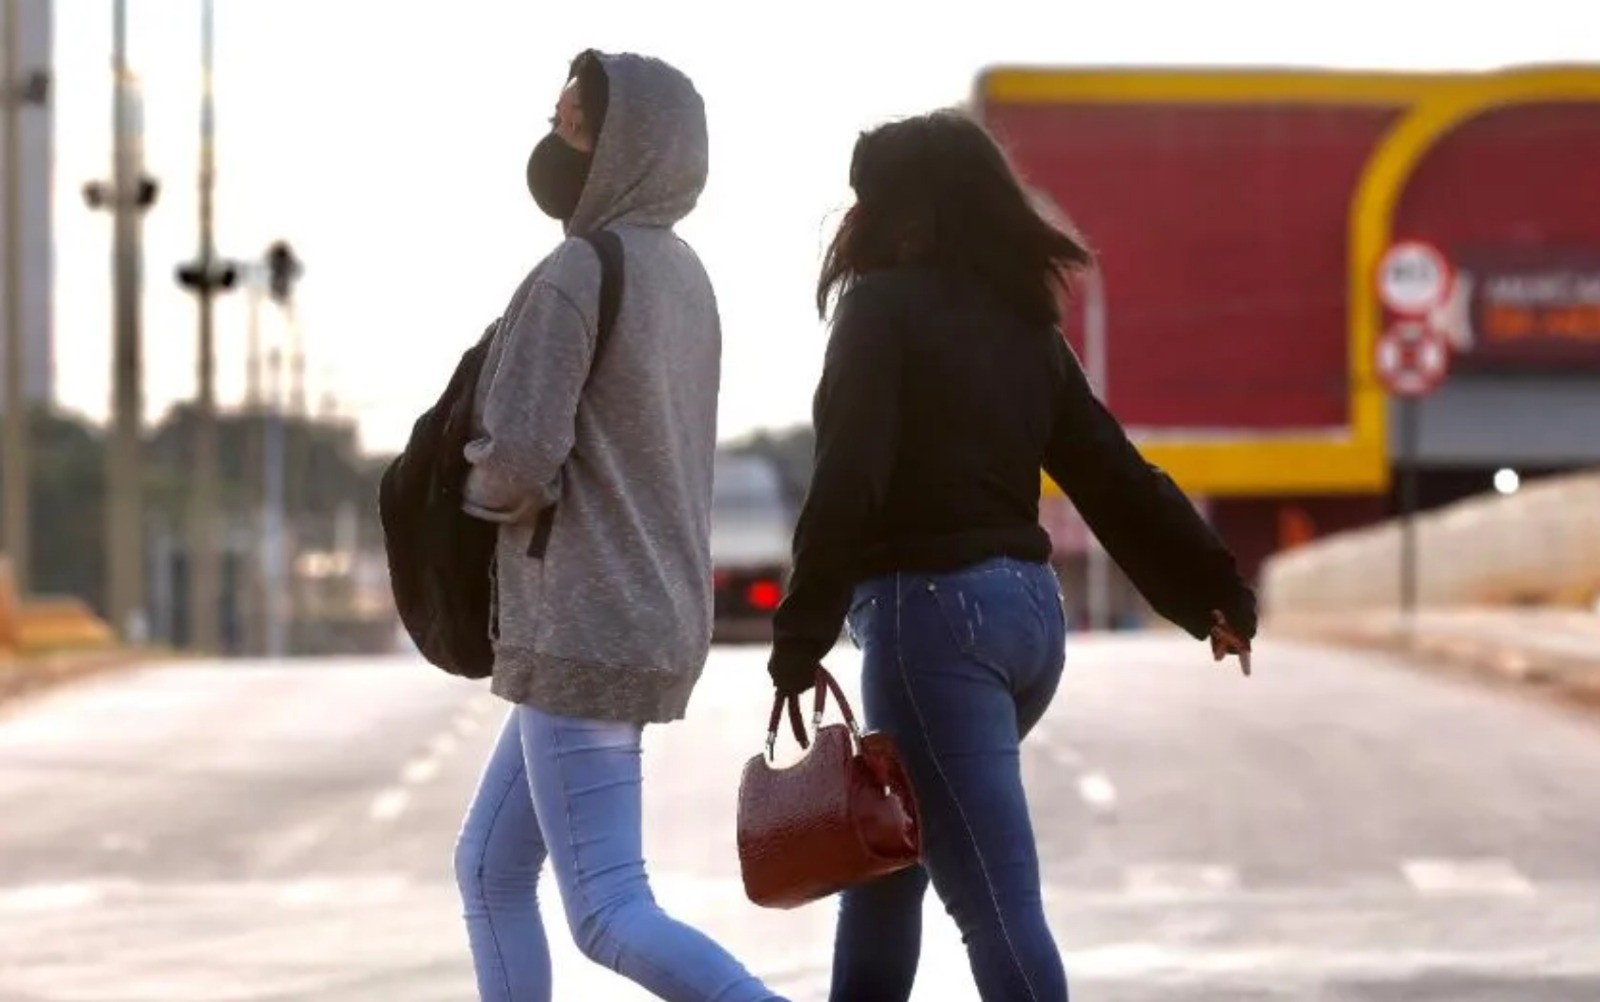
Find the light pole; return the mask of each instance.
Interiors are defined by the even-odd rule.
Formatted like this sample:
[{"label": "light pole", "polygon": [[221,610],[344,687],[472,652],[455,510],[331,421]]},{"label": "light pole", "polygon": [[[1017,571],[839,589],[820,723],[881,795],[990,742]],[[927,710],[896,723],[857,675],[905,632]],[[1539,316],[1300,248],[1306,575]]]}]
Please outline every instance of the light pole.
[{"label": "light pole", "polygon": [[17,0],[3,0],[4,70],[0,74],[0,113],[4,113],[0,139],[4,146],[4,206],[5,235],[4,316],[5,417],[3,451],[4,487],[3,547],[10,559],[13,583],[18,595],[28,593],[30,577],[30,467],[25,338],[22,309],[23,256],[21,114],[22,106],[46,104],[50,79],[45,71],[24,72],[21,62],[21,26]]},{"label": "light pole", "polygon": [[247,583],[246,650],[251,656],[265,653],[268,635],[268,611],[265,603],[266,543],[265,482],[263,474],[266,409],[262,385],[261,316],[264,293],[260,267],[249,267],[240,275],[247,300],[247,365],[244,415],[246,444],[245,481],[248,486],[249,510],[258,523],[253,538],[252,559],[245,577]]},{"label": "light pole", "polygon": [[[275,658],[286,657],[289,647],[289,614],[294,606],[287,601],[291,583],[287,538],[292,525],[286,517],[287,502],[286,491],[286,468],[290,462],[286,447],[283,374],[285,360],[293,370],[301,369],[298,321],[294,307],[293,289],[304,268],[287,241],[275,241],[264,254],[268,294],[280,307],[290,331],[291,357],[287,361],[276,347],[269,355],[270,378],[267,395],[263,450],[262,586],[264,593],[263,610],[267,656]],[[287,395],[294,406],[300,394],[296,378]],[[299,435],[305,435],[304,422],[299,422]]]},{"label": "light pole", "polygon": [[[1085,365],[1092,389],[1103,404],[1107,400],[1106,300],[1103,279],[1097,267],[1087,271],[1083,277],[1084,308]],[[1110,624],[1110,563],[1108,554],[1092,530],[1086,533],[1087,548],[1086,573],[1087,580],[1086,595],[1087,616],[1091,630],[1105,630]]]},{"label": "light pole", "polygon": [[142,401],[142,358],[140,302],[142,255],[140,220],[154,202],[158,191],[156,182],[144,175],[142,151],[142,106],[137,82],[126,63],[127,31],[126,0],[113,0],[113,176],[110,183],[90,182],[83,191],[90,208],[108,208],[113,215],[113,352],[111,433],[107,451],[107,489],[108,607],[111,623],[126,639],[141,643],[146,631],[141,467]]},{"label": "light pole", "polygon": [[263,475],[264,501],[262,509],[262,583],[264,595],[265,653],[270,658],[282,658],[288,653],[287,636],[288,619],[285,599],[288,582],[287,556],[284,535],[284,426],[281,403],[283,353],[275,347],[269,352]]},{"label": "light pole", "polygon": [[218,498],[218,439],[215,376],[214,297],[232,288],[238,276],[235,264],[218,259],[215,248],[213,199],[215,184],[213,78],[214,49],[214,0],[202,0],[199,198],[199,245],[196,259],[178,268],[178,283],[195,294],[198,308],[197,392],[194,417],[194,448],[189,520],[190,537],[189,614],[191,648],[214,653],[220,646],[221,587]]}]

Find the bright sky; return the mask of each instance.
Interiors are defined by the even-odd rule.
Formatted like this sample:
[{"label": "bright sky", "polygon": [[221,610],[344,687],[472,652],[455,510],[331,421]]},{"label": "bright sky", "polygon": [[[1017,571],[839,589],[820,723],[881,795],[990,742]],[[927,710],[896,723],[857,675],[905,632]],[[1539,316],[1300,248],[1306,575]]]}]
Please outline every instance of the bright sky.
[{"label": "bright sky", "polygon": [[[308,265],[300,294],[313,402],[330,390],[360,421],[367,447],[398,449],[416,413],[433,401],[459,353],[501,309],[518,280],[559,238],[559,228],[539,214],[523,186],[526,155],[541,134],[570,57],[586,47],[647,52],[673,61],[694,78],[709,106],[712,181],[697,211],[680,229],[703,256],[720,295],[725,339],[721,416],[724,436],[805,421],[825,341],[810,295],[826,227],[849,200],[844,174],[856,133],[882,120],[964,100],[979,69],[992,63],[1293,65],[1356,68],[1480,69],[1512,63],[1600,61],[1600,4],[1590,0],[1452,0],[1297,2],[1278,0],[988,0],[958,4],[893,0],[817,0],[787,5],[710,0],[613,0],[559,4],[517,0],[217,0],[218,243],[225,256],[257,255],[273,238],[289,238]],[[110,172],[110,0],[56,0],[56,307],[58,395],[65,406],[102,419],[109,399],[109,217],[83,207],[80,184]],[[195,252],[199,0],[131,0],[131,65],[145,82],[147,166],[165,187],[145,226],[147,414],[151,418],[194,391],[195,309],[171,278],[174,264]],[[232,296],[218,310],[220,393],[225,404],[243,395],[244,300]]]}]

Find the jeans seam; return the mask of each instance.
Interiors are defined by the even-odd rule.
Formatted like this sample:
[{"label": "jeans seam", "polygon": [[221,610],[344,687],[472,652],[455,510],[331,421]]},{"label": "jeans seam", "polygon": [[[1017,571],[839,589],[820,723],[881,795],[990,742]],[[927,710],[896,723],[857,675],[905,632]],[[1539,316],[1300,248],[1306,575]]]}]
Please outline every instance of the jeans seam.
[{"label": "jeans seam", "polygon": [[[484,882],[484,867],[481,863],[477,868],[476,880],[480,899],[485,904],[484,911],[497,961],[505,987],[505,999],[514,1000],[509,971],[494,920],[494,909],[487,905],[487,894]],[[515,777],[506,786],[490,820],[482,848],[487,851],[487,838],[494,832],[503,809],[518,786],[518,782]],[[520,775],[522,787],[527,788],[527,769],[519,753],[516,768]],[[519,726],[518,749],[520,753],[520,721]],[[530,807],[532,803],[531,789],[529,789]]]},{"label": "jeans seam", "polygon": [[[561,741],[561,727],[558,721],[552,720],[550,731],[555,753],[553,757],[560,779],[563,813],[566,820],[567,840],[573,864],[572,884],[580,909],[584,914],[598,916],[598,910],[591,906],[587,885],[581,874],[581,868],[578,864],[578,847],[572,821],[572,815],[568,794],[567,775],[563,761]],[[664,969],[635,954],[632,961],[649,968],[656,977],[674,982],[681,991],[692,992],[695,986],[684,981],[675,971]],[[623,945],[618,942],[619,954],[616,967],[609,967],[614,973],[621,974]],[[569,929],[575,939],[578,929]],[[642,782],[642,766],[641,762],[641,786]]]},{"label": "jeans seam", "polygon": [[[574,894],[581,914],[592,913],[589,903],[588,887],[582,876],[582,869],[578,857],[578,847],[572,821],[572,812],[568,794],[567,777],[562,754],[561,728],[558,720],[550,719],[549,725],[553,754],[552,759],[558,773],[566,839],[572,864],[572,882]],[[575,936],[578,930],[568,929]]]},{"label": "jeans seam", "polygon": [[1003,939],[1017,971],[1021,977],[1031,1000],[1038,1002],[1038,995],[1019,956],[1006,924],[989,870],[966,813],[935,752],[925,719],[914,695],[905,666],[904,655],[903,606],[904,602],[899,573],[896,577],[896,633],[895,654],[896,665],[906,697],[916,721],[922,742],[939,780],[949,795],[974,853]]}]

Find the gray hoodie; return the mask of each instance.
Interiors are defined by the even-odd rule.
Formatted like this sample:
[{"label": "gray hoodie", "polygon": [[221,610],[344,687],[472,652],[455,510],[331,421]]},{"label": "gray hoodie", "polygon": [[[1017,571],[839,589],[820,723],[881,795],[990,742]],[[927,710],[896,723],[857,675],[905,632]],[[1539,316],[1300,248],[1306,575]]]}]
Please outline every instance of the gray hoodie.
[{"label": "gray hoodie", "polygon": [[501,522],[497,559],[493,691],[504,698],[566,716],[645,723],[681,719],[708,654],[711,628],[710,506],[720,372],[721,330],[711,283],[698,257],[670,228],[693,209],[707,179],[708,149],[704,103],[687,77],[662,61],[631,55],[605,55],[610,97],[589,177],[567,232],[574,235],[607,227],[624,244],[625,286],[615,327],[588,387],[584,387],[595,345],[600,276],[599,259],[587,243],[570,237],[534,268],[512,297],[490,349],[476,395],[480,435],[469,445],[468,511]]}]

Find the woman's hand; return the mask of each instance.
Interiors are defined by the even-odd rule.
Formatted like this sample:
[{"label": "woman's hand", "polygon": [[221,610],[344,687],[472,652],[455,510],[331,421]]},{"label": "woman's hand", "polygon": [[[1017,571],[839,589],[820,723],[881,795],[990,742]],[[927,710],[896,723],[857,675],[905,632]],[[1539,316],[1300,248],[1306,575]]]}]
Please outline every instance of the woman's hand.
[{"label": "woman's hand", "polygon": [[1251,641],[1242,638],[1234,631],[1221,611],[1213,610],[1214,624],[1211,629],[1209,637],[1214,660],[1219,662],[1229,655],[1235,655],[1239,657],[1242,673],[1246,676],[1251,675]]},{"label": "woman's hand", "polygon": [[817,681],[816,663],[808,658],[798,658],[785,655],[782,651],[775,649],[769,662],[768,671],[778,696],[785,698],[800,695],[815,688]]}]

